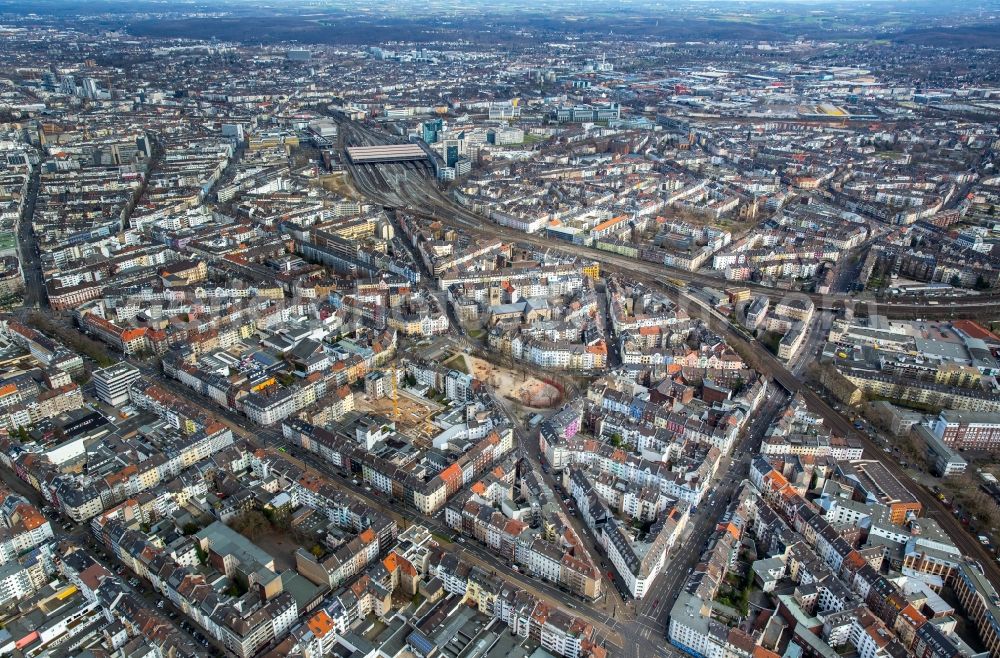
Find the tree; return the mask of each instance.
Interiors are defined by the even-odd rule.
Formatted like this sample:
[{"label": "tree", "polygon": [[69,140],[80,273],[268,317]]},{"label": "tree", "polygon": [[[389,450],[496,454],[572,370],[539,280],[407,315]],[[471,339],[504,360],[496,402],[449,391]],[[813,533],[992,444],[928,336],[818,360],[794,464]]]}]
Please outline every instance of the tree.
[{"label": "tree", "polygon": [[271,529],[271,525],[268,519],[260,511],[252,510],[242,514],[233,521],[232,528],[252,541],[254,541],[263,535]]}]

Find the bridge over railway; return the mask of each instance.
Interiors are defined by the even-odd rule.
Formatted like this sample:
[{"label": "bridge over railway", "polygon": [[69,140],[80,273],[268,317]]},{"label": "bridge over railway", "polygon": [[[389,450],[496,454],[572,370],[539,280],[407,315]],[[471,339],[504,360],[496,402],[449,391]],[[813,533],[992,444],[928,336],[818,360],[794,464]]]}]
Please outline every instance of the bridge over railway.
[{"label": "bridge over railway", "polygon": [[[500,238],[515,244],[558,250],[595,261],[610,269],[667,279],[685,284],[722,289],[731,287],[746,288],[775,302],[793,295],[804,295],[812,300],[817,309],[837,311],[848,307],[861,316],[879,314],[895,319],[946,319],[966,317],[978,319],[1000,318],[1000,293],[947,297],[904,296],[871,299],[840,293],[825,294],[782,290],[747,281],[729,281],[720,275],[696,272],[630,258],[614,253],[566,243],[556,244],[543,236],[525,233],[500,226],[458,204],[439,190],[427,167],[430,163],[429,149],[413,143],[394,143],[394,137],[352,121],[334,112],[333,116],[339,119],[346,148],[348,170],[360,192],[374,202],[421,216],[430,217],[457,225],[468,234],[485,238]],[[372,159],[355,161],[349,158],[356,148],[376,147],[390,149],[383,155],[373,155]],[[394,158],[395,153],[408,155],[402,158]],[[369,152],[357,151],[359,158]]]},{"label": "bridge over railway", "polygon": [[[742,286],[773,298],[799,294],[743,282],[730,282],[721,277],[691,272],[577,245],[553,244],[551,240],[502,227],[465,208],[441,191],[422,163],[412,162],[385,163],[374,167],[346,165],[359,192],[374,202],[419,216],[434,219],[474,236],[563,251],[601,264],[603,268],[628,276],[687,300],[689,313],[699,318],[734,347],[751,366],[790,395],[800,394],[812,410],[816,411],[836,435],[858,439],[867,453],[902,483],[909,480],[903,467],[874,444],[866,434],[856,432],[850,420],[842,415],[755,340],[734,329],[730,321],[686,290],[689,285],[719,287]],[[849,306],[858,314],[877,313],[901,318],[996,317],[1000,312],[1000,295],[990,294],[948,300],[899,297],[884,301],[859,300],[848,295],[808,295],[820,309],[836,309]],[[608,619],[626,640],[619,652],[627,658],[667,655],[662,641],[671,608],[665,604],[661,608],[645,609],[633,618]],[[912,491],[924,507],[926,514],[935,517],[964,554],[980,560],[986,575],[995,582],[1000,580],[1000,566],[929,490],[915,485]],[[392,138],[355,123],[346,123],[351,139],[365,144],[384,143]],[[663,602],[673,601],[685,580],[677,577],[657,580]],[[588,604],[574,605],[578,613],[594,620],[603,613]],[[705,536],[692,537],[693,545],[700,548]],[[706,511],[703,518],[710,521],[718,510]],[[679,562],[672,566],[681,571],[685,563]]]}]

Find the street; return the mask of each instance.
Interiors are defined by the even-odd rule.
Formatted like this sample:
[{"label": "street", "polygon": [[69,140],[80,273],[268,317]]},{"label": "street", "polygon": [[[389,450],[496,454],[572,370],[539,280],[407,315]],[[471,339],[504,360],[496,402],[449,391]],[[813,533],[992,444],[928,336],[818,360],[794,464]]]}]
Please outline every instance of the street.
[{"label": "street", "polygon": [[40,170],[36,167],[31,174],[27,199],[17,225],[17,246],[25,288],[24,297],[24,307],[38,308],[47,303],[41,265],[39,250],[32,226],[32,221],[38,194],[40,178]]},{"label": "street", "polygon": [[[59,516],[48,519],[57,542],[66,541],[87,551],[88,555],[111,573],[115,573],[123,568],[114,564],[111,556],[95,540],[90,531],[89,524],[75,524]],[[0,482],[9,489],[25,498],[40,511],[48,504],[38,491],[19,478],[6,467],[0,467]],[[142,580],[137,587],[127,581],[135,575],[128,571],[117,574],[123,588],[132,592],[138,597],[146,600],[151,609],[155,609],[155,600],[161,600]],[[171,617],[170,622],[175,627],[175,632],[185,635],[195,647],[201,644],[192,633],[179,627],[176,620]],[[218,655],[223,655],[225,648],[217,644]],[[166,618],[169,613],[159,612]],[[63,526],[69,526],[68,530]]]},{"label": "street", "polygon": [[[167,390],[207,413],[220,418],[235,434],[255,447],[277,450],[284,449],[286,457],[323,475],[338,488],[396,520],[403,527],[412,524],[421,524],[440,537],[452,537],[456,532],[445,524],[441,515],[428,517],[394,499],[381,496],[341,476],[333,465],[308,452],[288,443],[276,429],[258,427],[238,414],[218,407],[192,390],[163,376],[156,368],[142,362],[132,361],[146,376],[152,378]],[[443,549],[457,552],[467,559],[474,560],[484,569],[496,572],[541,599],[567,609],[572,614],[583,617],[595,625],[603,635],[613,642],[617,639],[620,647],[619,622],[606,613],[592,609],[585,600],[562,590],[557,586],[511,570],[507,561],[473,540],[462,543],[443,544]]]}]

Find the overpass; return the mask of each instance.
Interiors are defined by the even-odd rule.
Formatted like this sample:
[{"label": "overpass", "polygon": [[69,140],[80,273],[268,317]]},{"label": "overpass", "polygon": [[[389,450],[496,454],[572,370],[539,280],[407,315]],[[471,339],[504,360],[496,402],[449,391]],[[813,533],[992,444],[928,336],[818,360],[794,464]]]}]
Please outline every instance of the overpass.
[{"label": "overpass", "polygon": [[[360,192],[375,202],[439,221],[479,237],[501,238],[514,242],[524,242],[539,247],[551,247],[599,262],[604,266],[690,301],[689,309],[720,335],[756,370],[793,395],[800,394],[811,410],[816,410],[835,434],[858,439],[864,447],[866,454],[880,463],[902,483],[910,479],[900,463],[884,453],[866,434],[857,432],[850,421],[835,410],[827,401],[808,386],[758,342],[735,330],[729,320],[681,288],[691,283],[702,285],[726,285],[725,279],[690,272],[575,245],[553,245],[551,240],[500,226],[455,203],[453,199],[443,194],[432,180],[419,176],[397,176],[392,179],[396,186],[391,189],[383,181],[377,187],[366,180],[354,180]],[[1000,308],[1000,293],[992,293],[955,300],[942,300],[935,305],[919,299],[896,299],[869,309],[866,302],[855,300],[846,295],[809,295],[820,309],[856,304],[855,311],[864,313],[874,311],[892,316],[911,317],[986,316],[995,315]],[[924,507],[926,513],[937,520],[965,555],[978,558],[988,578],[1000,581],[1000,565],[929,490],[915,483],[911,491]],[[650,655],[641,636],[631,635],[631,642],[626,641],[623,653],[628,657]],[[642,622],[622,623],[616,628],[624,634],[637,633]],[[741,283],[757,292],[777,296],[787,293],[753,284]],[[362,128],[365,137],[374,141],[384,137]],[[590,605],[582,605],[583,610],[593,611]]]},{"label": "overpass", "polygon": [[[372,153],[373,159],[349,162],[360,164],[380,163],[400,165],[390,181],[371,168],[365,173],[353,168],[351,173],[360,192],[377,203],[448,223],[472,235],[487,238],[500,238],[511,243],[558,250],[595,261],[626,274],[655,276],[660,281],[671,279],[685,284],[721,288],[734,287],[750,289],[755,294],[768,296],[774,304],[792,294],[809,296],[817,308],[836,311],[850,306],[857,315],[879,314],[898,319],[950,319],[958,317],[993,317],[1000,313],[1000,291],[957,297],[903,296],[873,299],[842,293],[825,294],[783,290],[748,281],[730,281],[715,273],[696,272],[568,243],[555,244],[544,237],[501,226],[469,210],[441,192],[431,177],[415,175],[403,170],[407,162],[429,161],[434,153],[423,141],[407,144],[389,144],[390,136],[354,122],[341,120],[342,135],[367,146],[347,147],[348,156],[357,150],[360,158]],[[395,149],[405,149],[409,156],[403,159],[392,158]],[[373,180],[356,180],[359,173]]]}]

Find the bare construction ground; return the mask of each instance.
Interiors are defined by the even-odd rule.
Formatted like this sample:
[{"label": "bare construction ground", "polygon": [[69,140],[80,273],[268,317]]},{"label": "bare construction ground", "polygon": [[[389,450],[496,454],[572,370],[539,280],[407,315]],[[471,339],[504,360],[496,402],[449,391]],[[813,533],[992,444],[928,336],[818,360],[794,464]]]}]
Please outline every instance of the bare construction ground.
[{"label": "bare construction ground", "polygon": [[346,197],[350,199],[363,201],[365,198],[356,191],[345,171],[323,176],[318,179],[321,186],[325,189],[336,194]]},{"label": "bare construction ground", "polygon": [[424,428],[428,419],[443,409],[442,405],[430,400],[418,397],[404,390],[400,387],[397,392],[398,400],[399,418],[394,417],[394,407],[390,392],[387,397],[375,400],[367,399],[361,396],[356,397],[357,410],[381,415],[396,421],[396,426],[399,431],[409,434],[419,434],[419,430]]},{"label": "bare construction ground", "polygon": [[[514,401],[526,408],[535,409],[547,409],[558,405],[561,401],[560,391],[554,386],[535,377],[523,374],[466,354],[459,354],[445,364],[468,373],[487,384],[501,396]],[[456,362],[461,362],[461,368]]]}]

